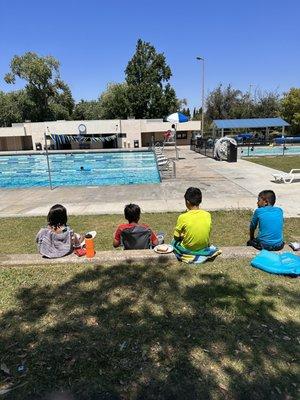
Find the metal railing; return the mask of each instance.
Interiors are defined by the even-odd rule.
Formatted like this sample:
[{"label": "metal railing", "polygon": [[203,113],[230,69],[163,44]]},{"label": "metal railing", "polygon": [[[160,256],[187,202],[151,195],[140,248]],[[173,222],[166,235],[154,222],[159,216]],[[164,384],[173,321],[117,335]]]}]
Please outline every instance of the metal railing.
[{"label": "metal railing", "polygon": [[195,152],[211,158],[215,157],[214,156],[214,143],[213,139],[198,138],[196,139],[191,139],[190,148],[191,150],[195,151]]}]

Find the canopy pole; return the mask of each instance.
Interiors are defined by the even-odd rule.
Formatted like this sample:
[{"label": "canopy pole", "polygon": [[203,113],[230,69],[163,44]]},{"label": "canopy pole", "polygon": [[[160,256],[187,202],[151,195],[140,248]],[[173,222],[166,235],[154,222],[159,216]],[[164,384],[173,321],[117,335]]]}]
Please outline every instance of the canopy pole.
[{"label": "canopy pole", "polygon": [[49,180],[50,190],[53,190],[51,175],[50,166],[48,150],[47,140],[46,133],[45,131],[44,133],[45,147],[47,163],[48,171]]},{"label": "canopy pole", "polygon": [[174,124],[175,128],[175,133],[174,137],[175,143],[175,148],[176,160],[180,159],[179,158],[178,150],[177,145],[177,124]]}]

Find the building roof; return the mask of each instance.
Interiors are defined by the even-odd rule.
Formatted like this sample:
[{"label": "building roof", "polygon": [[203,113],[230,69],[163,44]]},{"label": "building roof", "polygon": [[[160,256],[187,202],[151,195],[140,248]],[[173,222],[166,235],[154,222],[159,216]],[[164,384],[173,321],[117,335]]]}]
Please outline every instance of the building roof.
[{"label": "building roof", "polygon": [[259,128],[276,127],[289,126],[289,124],[281,118],[253,118],[249,119],[230,119],[218,120],[214,120],[213,123],[218,129],[253,128]]}]

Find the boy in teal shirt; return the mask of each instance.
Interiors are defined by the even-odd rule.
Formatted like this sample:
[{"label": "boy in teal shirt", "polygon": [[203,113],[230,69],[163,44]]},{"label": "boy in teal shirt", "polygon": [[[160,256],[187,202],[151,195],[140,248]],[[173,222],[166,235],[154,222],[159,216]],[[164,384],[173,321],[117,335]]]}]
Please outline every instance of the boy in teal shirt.
[{"label": "boy in teal shirt", "polygon": [[[283,235],[283,212],[281,208],[275,206],[276,196],[273,190],[265,190],[259,193],[257,203],[258,207],[253,214],[250,224],[250,239],[247,243],[248,246],[252,246],[259,250],[264,249],[273,251],[281,250],[284,246]],[[258,226],[258,234],[255,239],[255,231]]]}]

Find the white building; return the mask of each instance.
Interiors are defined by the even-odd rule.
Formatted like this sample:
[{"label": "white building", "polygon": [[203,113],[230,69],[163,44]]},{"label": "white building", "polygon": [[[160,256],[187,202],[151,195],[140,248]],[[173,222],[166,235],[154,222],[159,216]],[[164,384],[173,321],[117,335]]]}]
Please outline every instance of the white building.
[{"label": "white building", "polygon": [[[163,141],[163,133],[170,129],[173,124],[159,120],[143,120],[128,119],[124,120],[99,120],[77,121],[64,121],[66,120],[43,122],[29,122],[14,124],[10,127],[0,128],[0,151],[35,150],[39,150],[45,146],[44,135],[46,133],[53,148],[58,147],[54,140],[50,139],[59,135],[68,136],[66,142],[60,145],[59,148],[64,149],[70,149],[89,148],[93,149],[106,148],[119,148],[148,147],[152,140],[157,141]],[[190,143],[193,132],[201,130],[201,121],[189,121],[189,122],[177,124],[176,128],[177,132],[177,145],[185,145]],[[80,136],[84,136],[85,140],[78,142],[72,139]]]}]

